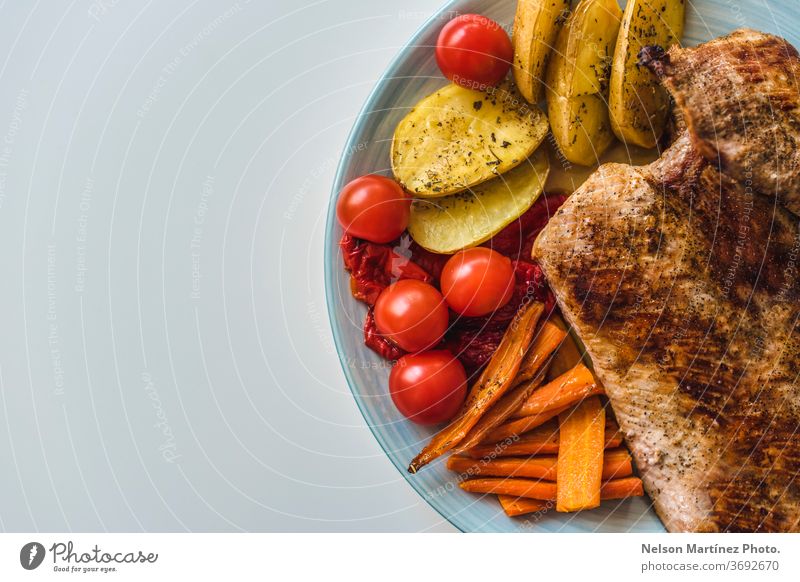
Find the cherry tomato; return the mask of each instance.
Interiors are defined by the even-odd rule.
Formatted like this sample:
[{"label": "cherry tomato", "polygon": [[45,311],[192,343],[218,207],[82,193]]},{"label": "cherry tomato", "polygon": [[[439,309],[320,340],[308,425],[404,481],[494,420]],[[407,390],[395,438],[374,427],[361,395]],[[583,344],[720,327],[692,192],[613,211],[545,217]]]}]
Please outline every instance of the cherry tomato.
[{"label": "cherry tomato", "polygon": [[436,49],[436,58],[443,75],[456,84],[472,89],[480,89],[496,85],[505,77],[511,65],[513,54],[513,47],[508,35],[497,22],[478,14],[467,14],[456,17],[446,24],[439,34]]},{"label": "cherry tomato", "polygon": [[338,220],[345,231],[355,237],[378,243],[386,243],[397,239],[407,227],[410,213],[410,198],[399,184],[390,178],[378,175],[365,175],[350,181],[342,190],[338,198],[336,210]]},{"label": "cherry tomato", "polygon": [[382,291],[375,305],[375,321],[379,332],[407,352],[418,352],[432,347],[441,341],[448,326],[449,314],[442,295],[431,285],[414,279],[405,279],[396,282]]},{"label": "cherry tomato", "polygon": [[403,415],[414,422],[421,424],[436,424],[450,420],[460,409],[465,399],[467,391],[467,383],[466,374],[462,364],[446,350],[432,350],[417,354],[409,354],[401,357],[391,371],[389,382],[390,395],[395,405]]},{"label": "cherry tomato", "polygon": [[460,251],[452,256],[444,266],[441,276],[441,289],[447,303],[454,312],[470,317],[485,315],[503,307],[512,297],[515,281],[513,268],[510,259],[491,249],[483,247],[476,247]]}]

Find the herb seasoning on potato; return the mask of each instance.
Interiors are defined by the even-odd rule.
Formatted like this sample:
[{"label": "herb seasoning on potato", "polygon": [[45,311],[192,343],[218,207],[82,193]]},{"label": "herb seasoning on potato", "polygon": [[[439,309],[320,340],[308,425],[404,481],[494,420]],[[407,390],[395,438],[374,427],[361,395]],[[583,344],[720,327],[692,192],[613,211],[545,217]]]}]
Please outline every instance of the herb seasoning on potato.
[{"label": "herb seasoning on potato", "polygon": [[548,115],[553,135],[562,153],[570,163],[588,166],[598,163],[598,158],[615,139],[610,125],[607,101],[609,79],[612,55],[619,30],[622,13],[615,0],[582,0],[559,33],[555,49],[547,70],[547,95]]},{"label": "herb seasoning on potato", "polygon": [[655,146],[664,129],[669,109],[669,97],[653,73],[639,63],[639,53],[643,47],[656,45],[666,49],[679,42],[683,32],[685,5],[685,0],[628,0],[625,9],[613,59],[609,97],[611,125],[616,136],[627,144],[650,148]]},{"label": "herb seasoning on potato", "polygon": [[537,103],[542,97],[543,82],[549,58],[558,33],[569,12],[570,0],[519,0],[515,16],[512,42],[514,49],[513,77],[521,94],[531,103]]},{"label": "herb seasoning on potato", "polygon": [[433,252],[447,254],[485,242],[529,209],[542,193],[549,171],[548,158],[544,149],[540,148],[530,158],[500,177],[483,183],[467,191],[431,200],[417,200],[412,204],[408,232],[421,247]]},{"label": "herb seasoning on potato", "polygon": [[421,100],[399,123],[394,133],[391,155],[392,169],[396,178],[407,191],[418,197],[425,198],[438,197],[456,193],[493,178],[513,168],[530,156],[543,141],[548,131],[546,115],[536,106],[528,104],[509,81],[485,91],[476,91],[452,84]]}]

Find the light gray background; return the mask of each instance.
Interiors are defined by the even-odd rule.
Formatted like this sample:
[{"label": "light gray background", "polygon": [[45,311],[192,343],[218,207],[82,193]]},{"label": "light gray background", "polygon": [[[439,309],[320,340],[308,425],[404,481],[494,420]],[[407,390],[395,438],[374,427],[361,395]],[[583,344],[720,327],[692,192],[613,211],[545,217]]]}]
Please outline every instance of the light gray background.
[{"label": "light gray background", "polygon": [[168,2],[116,0],[46,2],[10,0],[0,4],[0,264],[0,528],[7,531],[238,531],[452,530],[402,479],[371,436],[346,386],[333,345],[325,306],[322,257],[324,221],[335,165],[356,114],[381,72],[406,40],[440,4],[439,0],[370,1],[186,0]]}]

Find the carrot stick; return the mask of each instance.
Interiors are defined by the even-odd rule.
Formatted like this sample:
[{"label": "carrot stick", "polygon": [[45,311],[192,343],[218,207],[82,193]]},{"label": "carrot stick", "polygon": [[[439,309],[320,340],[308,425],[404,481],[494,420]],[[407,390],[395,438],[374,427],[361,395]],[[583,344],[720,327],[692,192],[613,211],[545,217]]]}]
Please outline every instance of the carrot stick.
[{"label": "carrot stick", "polygon": [[559,414],[560,446],[558,456],[558,492],[556,509],[560,512],[570,512],[597,507],[600,503],[600,489],[602,480],[605,421],[605,410],[598,397],[584,399],[577,407]]},{"label": "carrot stick", "polygon": [[543,501],[535,499],[522,498],[505,495],[498,495],[498,499],[504,511],[509,517],[513,517],[540,511],[545,511],[553,507],[552,501]]},{"label": "carrot stick", "polygon": [[[557,487],[556,483],[531,479],[513,478],[479,478],[462,481],[459,486],[466,491],[474,493],[506,495],[516,497],[537,499],[543,501],[556,501]],[[600,492],[603,500],[617,499],[644,495],[641,481],[637,476],[620,479],[612,480],[602,484]]]},{"label": "carrot stick", "polygon": [[[482,444],[464,452],[468,456],[477,459],[516,456],[525,456],[557,453],[559,449],[559,433],[557,428],[550,422],[519,437],[515,440],[510,438],[493,444]],[[615,423],[608,422],[605,431],[605,448],[616,448],[622,444],[622,435]]]},{"label": "carrot stick", "polygon": [[513,388],[498,401],[472,428],[460,443],[452,451],[458,453],[477,445],[483,440],[486,435],[500,425],[514,413],[541,384],[544,378],[543,372],[528,382],[523,383]]},{"label": "carrot stick", "polygon": [[519,370],[522,359],[530,344],[538,321],[545,306],[538,302],[531,302],[522,306],[508,327],[498,347],[468,397],[463,412],[452,422],[437,434],[410,463],[407,471],[414,473],[428,463],[459,444],[467,435],[470,430],[492,406],[510,387]]},{"label": "carrot stick", "polygon": [[551,421],[517,438],[511,438],[492,444],[481,444],[464,452],[470,457],[480,459],[485,457],[490,458],[513,456],[551,454],[558,453],[559,437],[557,424]]},{"label": "carrot stick", "polygon": [[541,326],[521,364],[515,383],[520,383],[534,378],[547,361],[550,356],[563,342],[567,336],[566,328],[560,317],[554,315]]},{"label": "carrot stick", "polygon": [[602,386],[596,382],[592,373],[585,365],[580,363],[569,371],[535,391],[515,414],[516,417],[529,416],[575,403],[587,397],[604,393]]},{"label": "carrot stick", "polygon": [[[514,381],[515,388],[494,405],[470,431],[460,444],[452,450],[457,453],[464,451],[482,442],[487,434],[496,428],[514,413],[530,396],[534,390],[540,386],[544,378],[544,374],[540,373],[549,360],[552,353],[566,337],[563,322],[558,317],[558,322],[554,323],[550,321],[544,323],[533,339],[530,347],[521,364],[520,369]],[[536,426],[544,421],[539,422]]]},{"label": "carrot stick", "polygon": [[[576,343],[569,333],[565,330],[565,338],[561,343],[558,350],[554,356],[548,372],[548,382],[558,377],[567,372],[582,361],[582,355],[578,348]],[[561,325],[566,330],[566,326],[559,316],[555,315],[553,317],[558,317]]]},{"label": "carrot stick", "polygon": [[603,469],[602,479],[605,481],[611,479],[626,477],[630,476],[633,472],[632,460],[628,450],[624,448],[604,450]]},{"label": "carrot stick", "polygon": [[447,468],[468,477],[479,476],[516,477],[542,479],[552,481],[556,480],[557,456],[545,456],[526,458],[503,458],[484,461],[476,461],[468,457],[454,455],[448,458]]},{"label": "carrot stick", "polygon": [[643,496],[644,493],[641,479],[637,477],[628,477],[626,478],[610,480],[602,484],[601,489],[601,498],[605,500],[610,499],[619,499],[638,496]]},{"label": "carrot stick", "polygon": [[[460,474],[465,477],[485,476],[534,478],[552,481],[557,481],[557,474],[558,457],[553,455],[531,457],[527,458],[505,457],[494,459],[477,461],[469,457],[454,455],[448,458],[447,468]],[[630,456],[625,449],[614,449],[604,454],[602,473],[603,480],[626,477],[632,475],[632,468]]]},{"label": "carrot stick", "polygon": [[538,499],[545,501],[554,500],[556,496],[557,483],[530,479],[506,478],[479,478],[462,481],[459,487],[469,492],[486,494],[491,493]]},{"label": "carrot stick", "polygon": [[555,409],[509,421],[499,426],[486,435],[482,443],[494,443],[523,434],[541,425],[555,417],[560,413],[570,408],[570,406],[566,406],[561,408]]}]

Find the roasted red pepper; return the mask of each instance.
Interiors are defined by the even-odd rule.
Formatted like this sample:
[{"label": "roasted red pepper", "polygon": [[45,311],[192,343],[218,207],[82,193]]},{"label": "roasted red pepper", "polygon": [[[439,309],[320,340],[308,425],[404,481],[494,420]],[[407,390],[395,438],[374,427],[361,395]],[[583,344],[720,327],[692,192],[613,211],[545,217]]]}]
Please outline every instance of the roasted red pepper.
[{"label": "roasted red pepper", "polygon": [[491,248],[513,259],[517,258],[530,261],[532,246],[537,236],[543,230],[550,218],[566,199],[567,197],[558,193],[540,197],[520,218],[510,224],[483,245]]},{"label": "roasted red pepper", "polygon": [[395,253],[392,244],[378,244],[360,240],[345,233],[340,242],[340,246],[345,266],[351,275],[351,289],[355,298],[373,306],[381,291],[394,281],[401,279],[416,279],[431,283],[434,277],[408,258]]},{"label": "roasted red pepper", "polygon": [[374,316],[374,309],[369,306],[366,316],[364,326],[364,341],[365,345],[383,357],[389,360],[396,360],[403,356],[406,352],[388,340],[378,332]]}]

